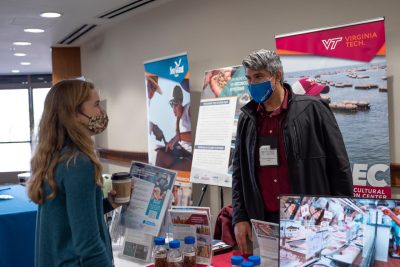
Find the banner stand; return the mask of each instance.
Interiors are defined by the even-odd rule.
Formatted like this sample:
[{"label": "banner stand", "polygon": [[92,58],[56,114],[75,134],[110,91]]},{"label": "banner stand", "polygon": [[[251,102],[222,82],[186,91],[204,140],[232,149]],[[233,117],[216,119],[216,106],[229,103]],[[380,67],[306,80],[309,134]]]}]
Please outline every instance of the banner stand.
[{"label": "banner stand", "polygon": [[208,185],[206,184],[204,184],[202,188],[202,192],[198,203],[197,202],[197,206],[201,206],[202,201],[204,197],[206,190],[207,192]]}]

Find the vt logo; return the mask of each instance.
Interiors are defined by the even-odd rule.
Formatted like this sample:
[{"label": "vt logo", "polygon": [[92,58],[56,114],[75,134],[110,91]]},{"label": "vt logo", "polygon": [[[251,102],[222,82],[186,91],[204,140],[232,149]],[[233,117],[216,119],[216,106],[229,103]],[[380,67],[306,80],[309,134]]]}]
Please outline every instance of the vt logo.
[{"label": "vt logo", "polygon": [[322,42],[324,46],[326,49],[327,50],[333,50],[335,49],[338,42],[342,41],[342,37],[336,37],[338,38],[333,38],[325,40],[322,40]]},{"label": "vt logo", "polygon": [[180,76],[178,75],[184,72],[184,66],[180,66],[181,64],[181,57],[178,62],[176,61],[174,61],[175,66],[174,67],[170,67],[170,75],[174,75],[176,77]]}]

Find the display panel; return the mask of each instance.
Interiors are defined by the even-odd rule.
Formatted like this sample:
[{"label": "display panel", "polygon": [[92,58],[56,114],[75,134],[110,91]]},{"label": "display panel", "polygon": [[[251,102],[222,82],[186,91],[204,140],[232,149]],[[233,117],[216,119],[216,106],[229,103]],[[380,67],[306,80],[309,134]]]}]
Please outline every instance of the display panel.
[{"label": "display panel", "polygon": [[363,198],[326,197],[308,196],[290,196],[286,195],[280,197],[280,235],[279,266],[284,267],[317,266],[378,266],[400,266],[400,200]]},{"label": "display panel", "polygon": [[354,188],[354,196],[372,198],[391,198],[390,181],[390,154],[388,110],[388,95],[385,28],[384,18],[378,18],[369,20],[342,25],[326,27],[285,34],[276,36],[276,48],[282,62],[285,81],[291,85],[295,94],[309,95],[326,100],[334,114],[343,138],[351,166]]}]

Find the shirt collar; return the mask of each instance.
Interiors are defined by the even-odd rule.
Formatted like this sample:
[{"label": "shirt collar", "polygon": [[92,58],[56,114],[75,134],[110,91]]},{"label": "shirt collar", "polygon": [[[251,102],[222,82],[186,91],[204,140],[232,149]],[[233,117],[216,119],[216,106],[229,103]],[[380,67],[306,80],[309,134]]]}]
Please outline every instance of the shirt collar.
[{"label": "shirt collar", "polygon": [[284,87],[283,86],[284,90],[284,98],[281,104],[276,110],[268,112],[267,110],[266,112],[264,105],[260,104],[258,104],[257,109],[257,113],[261,112],[262,114],[264,112],[269,115],[274,116],[281,114],[284,110],[287,110],[288,106],[288,92],[286,88]]}]

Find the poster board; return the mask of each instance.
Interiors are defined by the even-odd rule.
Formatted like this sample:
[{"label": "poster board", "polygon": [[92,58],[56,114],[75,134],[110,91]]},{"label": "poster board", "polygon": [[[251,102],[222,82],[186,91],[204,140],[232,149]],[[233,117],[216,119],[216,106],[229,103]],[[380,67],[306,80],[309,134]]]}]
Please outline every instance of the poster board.
[{"label": "poster board", "polygon": [[283,34],[276,36],[276,48],[282,62],[286,82],[292,85],[293,92],[300,94],[307,94],[323,98],[330,103],[329,105],[334,114],[342,134],[351,164],[355,196],[365,197],[390,198],[391,194],[390,185],[390,167],[387,79],[385,28],[383,17],[366,21],[304,31],[296,33]]}]

